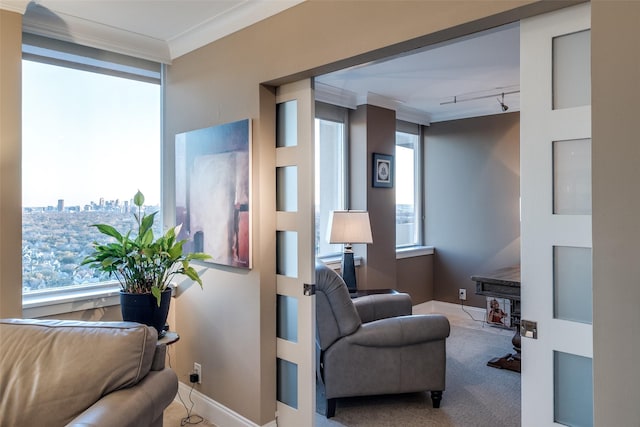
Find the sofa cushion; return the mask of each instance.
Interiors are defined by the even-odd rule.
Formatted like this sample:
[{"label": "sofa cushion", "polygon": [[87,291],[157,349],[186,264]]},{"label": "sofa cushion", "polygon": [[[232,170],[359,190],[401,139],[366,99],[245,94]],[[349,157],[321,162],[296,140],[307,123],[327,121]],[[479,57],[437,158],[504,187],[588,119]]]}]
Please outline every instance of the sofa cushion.
[{"label": "sofa cushion", "polygon": [[47,320],[0,319],[0,391],[0,425],[33,425],[62,426],[66,424],[105,395],[116,390],[133,386],[146,376],[149,371],[156,348],[157,336],[155,329],[132,322],[94,322]]}]

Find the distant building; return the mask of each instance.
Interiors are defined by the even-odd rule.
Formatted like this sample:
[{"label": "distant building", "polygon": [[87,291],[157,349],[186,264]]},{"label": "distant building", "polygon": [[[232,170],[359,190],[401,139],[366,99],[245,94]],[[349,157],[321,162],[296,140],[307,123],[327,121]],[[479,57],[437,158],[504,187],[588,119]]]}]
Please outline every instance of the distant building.
[{"label": "distant building", "polygon": [[62,212],[64,209],[64,199],[58,199],[57,210],[58,212]]}]

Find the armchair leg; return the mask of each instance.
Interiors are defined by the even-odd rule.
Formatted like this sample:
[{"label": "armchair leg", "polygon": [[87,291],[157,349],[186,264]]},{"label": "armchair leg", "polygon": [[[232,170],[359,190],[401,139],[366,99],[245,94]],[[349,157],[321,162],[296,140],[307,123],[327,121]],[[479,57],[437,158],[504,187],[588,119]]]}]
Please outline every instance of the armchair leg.
[{"label": "armchair leg", "polygon": [[326,412],[325,414],[326,418],[331,418],[335,416],[336,404],[336,398],[331,398],[326,400]]},{"label": "armchair leg", "polygon": [[431,391],[431,398],[433,406],[433,408],[439,408],[442,399],[443,391]]}]

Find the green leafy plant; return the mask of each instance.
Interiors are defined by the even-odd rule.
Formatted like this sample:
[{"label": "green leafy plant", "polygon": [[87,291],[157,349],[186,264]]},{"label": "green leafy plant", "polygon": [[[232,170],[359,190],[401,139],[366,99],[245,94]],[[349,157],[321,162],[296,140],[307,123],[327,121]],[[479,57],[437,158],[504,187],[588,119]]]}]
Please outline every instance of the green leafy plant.
[{"label": "green leafy plant", "polygon": [[181,226],[172,227],[163,235],[155,239],[152,229],[157,211],[148,215],[142,213],[142,207],[144,203],[144,196],[139,190],[135,195],[133,200],[138,209],[138,214],[134,213],[138,228],[136,236],[132,236],[133,229],[123,234],[110,225],[104,224],[92,224],[99,232],[114,239],[114,242],[104,244],[96,242],[93,243],[94,252],[87,256],[80,264],[116,277],[120,284],[122,291],[130,293],[154,294],[160,307],[161,293],[166,290],[174,277],[178,275],[184,275],[198,283],[202,289],[202,281],[198,273],[189,263],[193,260],[204,260],[211,257],[204,253],[195,253],[183,254],[183,246],[186,240],[176,240]]}]

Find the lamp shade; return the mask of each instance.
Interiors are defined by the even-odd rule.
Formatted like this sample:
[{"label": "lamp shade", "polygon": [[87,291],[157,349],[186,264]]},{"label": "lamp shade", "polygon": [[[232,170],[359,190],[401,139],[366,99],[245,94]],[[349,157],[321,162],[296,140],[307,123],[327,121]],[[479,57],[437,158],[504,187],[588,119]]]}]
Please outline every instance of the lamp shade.
[{"label": "lamp shade", "polygon": [[328,240],[330,244],[339,243],[353,244],[360,243],[373,243],[369,215],[367,211],[360,211],[352,210],[350,211],[332,211],[330,216],[328,230]]}]

